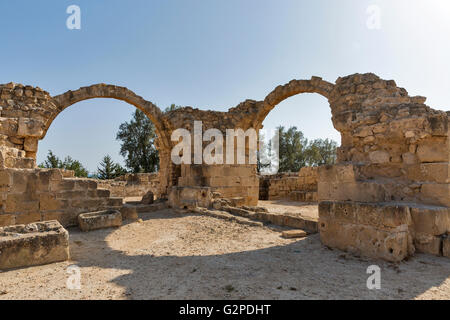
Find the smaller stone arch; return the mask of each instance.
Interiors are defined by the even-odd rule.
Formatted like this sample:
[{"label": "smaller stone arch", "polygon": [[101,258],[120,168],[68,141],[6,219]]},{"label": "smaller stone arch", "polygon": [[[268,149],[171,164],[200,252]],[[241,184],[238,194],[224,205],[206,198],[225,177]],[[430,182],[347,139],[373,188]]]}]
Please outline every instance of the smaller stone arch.
[{"label": "smaller stone arch", "polygon": [[330,95],[334,88],[334,84],[328,82],[319,77],[313,77],[309,80],[292,80],[288,83],[277,87],[267,95],[259,108],[254,121],[253,126],[258,129],[262,128],[262,123],[271,110],[281,102],[286,99],[292,96],[303,93],[317,93],[329,99]]}]

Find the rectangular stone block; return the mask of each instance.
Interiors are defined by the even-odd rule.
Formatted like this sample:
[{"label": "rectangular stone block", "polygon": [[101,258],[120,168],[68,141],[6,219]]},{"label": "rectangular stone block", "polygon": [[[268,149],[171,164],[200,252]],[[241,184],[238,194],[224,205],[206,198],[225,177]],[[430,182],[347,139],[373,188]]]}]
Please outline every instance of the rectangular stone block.
[{"label": "rectangular stone block", "polygon": [[122,216],[120,212],[115,210],[106,210],[102,211],[79,214],[78,219],[79,226],[82,231],[88,231],[106,228],[117,227],[122,226]]},{"label": "rectangular stone block", "polygon": [[48,193],[44,193],[39,195],[39,209],[43,211],[52,210],[56,210],[63,209],[65,204],[66,208],[67,206],[67,202],[65,203],[62,201],[55,198],[57,197],[53,194]]},{"label": "rectangular stone block", "polygon": [[39,222],[26,225],[19,225],[4,227],[0,227],[0,269],[4,270],[6,269],[30,266],[46,264],[56,262],[64,261],[69,259],[69,233],[56,221],[48,221],[44,222]]},{"label": "rectangular stone block", "polygon": [[419,161],[424,163],[435,162],[449,162],[449,156],[448,147],[444,137],[439,139],[435,138],[435,139],[426,142],[418,146],[417,150],[417,154]]},{"label": "rectangular stone block", "polygon": [[78,225],[78,221],[77,218],[79,213],[72,209],[67,210],[54,211],[46,212],[41,212],[41,220],[44,221],[52,220],[56,220],[62,225],[65,227]]},{"label": "rectangular stone block", "polygon": [[44,124],[42,121],[36,119],[26,118],[19,118],[17,136],[22,137],[34,137],[38,138],[42,136],[43,132]]},{"label": "rectangular stone block", "polygon": [[417,252],[425,253],[440,256],[441,241],[441,237],[437,236],[425,235],[416,235],[415,239],[414,240],[414,245],[415,247]]},{"label": "rectangular stone block", "polygon": [[427,184],[422,184],[419,197],[425,203],[433,205],[444,206],[450,207],[450,184],[425,183]]},{"label": "rectangular stone block", "polygon": [[0,227],[5,226],[13,225],[16,224],[15,221],[16,215],[14,214],[0,214]]},{"label": "rectangular stone block", "polygon": [[442,207],[424,206],[419,207],[411,207],[411,214],[413,225],[414,231],[419,234],[425,234],[434,236],[438,236],[446,233],[450,233],[450,208]]},{"label": "rectangular stone block", "polygon": [[446,183],[450,183],[450,162],[443,162],[439,163],[423,163],[410,166],[406,167],[408,179],[419,182],[427,182]]},{"label": "rectangular stone block", "polygon": [[410,219],[408,206],[401,206],[377,204],[366,203],[336,202],[327,201],[319,203],[319,230],[322,243],[327,246],[374,258],[380,258],[389,261],[400,261],[410,254],[411,248],[411,236],[409,232]]},{"label": "rectangular stone block", "polygon": [[20,213],[16,214],[16,217],[15,224],[29,224],[29,223],[41,221],[41,213],[39,212],[30,212],[26,213]]},{"label": "rectangular stone block", "polygon": [[450,238],[448,235],[443,241],[443,256],[445,257],[450,258]]},{"label": "rectangular stone block", "polygon": [[8,194],[7,197],[5,204],[5,212],[7,213],[20,212],[34,212],[39,211],[39,201],[37,200],[28,200],[25,194]]}]

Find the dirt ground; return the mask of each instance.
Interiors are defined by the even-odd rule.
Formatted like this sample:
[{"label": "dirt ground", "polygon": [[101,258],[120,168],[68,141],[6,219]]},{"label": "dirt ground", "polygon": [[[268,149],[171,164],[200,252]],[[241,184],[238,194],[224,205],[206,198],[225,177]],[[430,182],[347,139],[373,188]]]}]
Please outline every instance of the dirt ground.
[{"label": "dirt ground", "polygon": [[[71,261],[35,267],[0,272],[0,299],[450,299],[450,259],[418,254],[409,260],[398,265],[354,257],[337,250],[331,250],[321,245],[318,234],[299,240],[281,239],[279,230],[266,227],[251,227],[209,217],[190,214],[179,214],[165,210],[142,215],[142,221],[127,224],[118,229],[110,229],[84,233],[75,228],[69,229],[70,235]],[[367,290],[367,268],[375,263],[381,267],[381,290]],[[67,268],[71,265],[79,265],[81,277],[81,290],[68,289],[66,283],[70,275]]]}]

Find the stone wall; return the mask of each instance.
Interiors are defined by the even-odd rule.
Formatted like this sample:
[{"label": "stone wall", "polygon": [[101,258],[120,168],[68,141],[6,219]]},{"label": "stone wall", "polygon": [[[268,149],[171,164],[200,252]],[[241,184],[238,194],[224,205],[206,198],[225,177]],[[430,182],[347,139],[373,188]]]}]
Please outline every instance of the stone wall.
[{"label": "stone wall", "polygon": [[122,207],[122,199],[110,197],[110,190],[99,189],[95,179],[64,178],[61,170],[57,169],[8,169],[0,170],[0,196],[2,201],[0,211],[0,226],[19,224],[26,224],[38,221],[57,220],[64,226],[77,225],[77,217],[79,213],[94,211],[105,209]]},{"label": "stone wall", "polygon": [[260,200],[288,200],[304,202],[313,202],[317,201],[318,173],[318,167],[304,167],[297,173],[280,173],[273,175],[260,175]]},{"label": "stone wall", "polygon": [[97,180],[98,187],[100,188],[109,190],[112,197],[138,197],[143,196],[149,191],[153,192],[156,197],[159,198],[159,178],[158,173],[144,173],[140,174],[128,174],[118,177],[114,179],[106,180]]}]

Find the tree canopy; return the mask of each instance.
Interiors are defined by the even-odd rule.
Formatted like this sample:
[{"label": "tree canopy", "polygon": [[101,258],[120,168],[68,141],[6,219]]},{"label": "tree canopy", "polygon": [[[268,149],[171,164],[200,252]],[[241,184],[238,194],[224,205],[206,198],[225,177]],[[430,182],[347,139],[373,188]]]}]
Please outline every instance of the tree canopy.
[{"label": "tree canopy", "polygon": [[[279,135],[279,153],[278,172],[298,172],[302,167],[309,166],[318,166],[330,164],[334,164],[336,160],[336,154],[337,144],[335,141],[328,139],[317,139],[310,141],[304,137],[304,134],[294,126],[287,129],[282,126],[277,128]],[[272,147],[271,143],[261,143],[261,137],[260,140],[260,149],[258,152],[258,159],[264,158],[273,160],[273,156],[266,156],[272,152]],[[263,171],[268,165],[258,161],[258,170]]]},{"label": "tree canopy", "polygon": [[113,179],[126,173],[126,170],[119,164],[114,162],[111,157],[110,155],[105,155],[100,163],[100,167],[97,168],[97,178],[100,179]]},{"label": "tree canopy", "polygon": [[38,166],[44,168],[56,168],[69,170],[73,170],[76,177],[88,177],[89,172],[81,163],[80,161],[72,159],[70,156],[65,157],[64,162],[59,158],[50,150],[49,150],[47,155],[47,159]]}]

